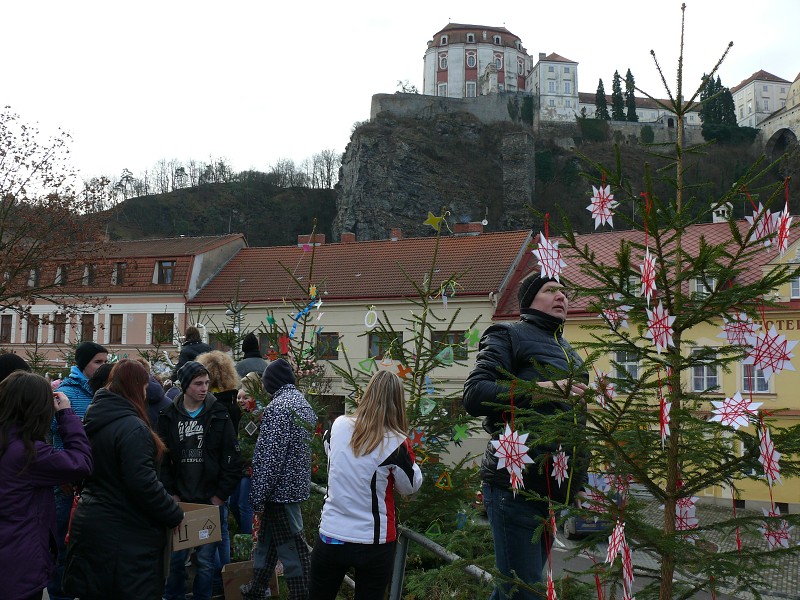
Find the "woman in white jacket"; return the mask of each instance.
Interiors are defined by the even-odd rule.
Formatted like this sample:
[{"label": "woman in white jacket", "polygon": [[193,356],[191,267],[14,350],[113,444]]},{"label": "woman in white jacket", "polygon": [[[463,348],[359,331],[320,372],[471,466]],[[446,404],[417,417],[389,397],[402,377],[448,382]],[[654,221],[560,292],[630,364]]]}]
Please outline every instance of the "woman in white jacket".
[{"label": "woman in white jacket", "polygon": [[371,379],[354,415],[346,415],[338,418],[326,434],[325,445],[329,460],[328,490],[321,516],[320,533],[312,552],[310,576],[310,598],[317,600],[334,600],[347,570],[353,566],[355,572],[355,600],[370,600],[383,597],[391,577],[397,534],[394,490],[405,496],[417,492],[422,482],[422,475],[407,437],[408,427],[402,381],[397,375],[387,371],[378,371]]}]

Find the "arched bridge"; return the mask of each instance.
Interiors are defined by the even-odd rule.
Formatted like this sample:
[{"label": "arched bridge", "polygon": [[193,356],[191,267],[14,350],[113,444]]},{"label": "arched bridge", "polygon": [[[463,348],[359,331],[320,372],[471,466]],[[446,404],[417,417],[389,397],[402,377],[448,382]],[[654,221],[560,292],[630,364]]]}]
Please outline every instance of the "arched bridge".
[{"label": "arched bridge", "polygon": [[792,146],[797,144],[800,139],[800,104],[777,112],[759,124],[760,131],[758,140],[770,161],[776,159]]}]

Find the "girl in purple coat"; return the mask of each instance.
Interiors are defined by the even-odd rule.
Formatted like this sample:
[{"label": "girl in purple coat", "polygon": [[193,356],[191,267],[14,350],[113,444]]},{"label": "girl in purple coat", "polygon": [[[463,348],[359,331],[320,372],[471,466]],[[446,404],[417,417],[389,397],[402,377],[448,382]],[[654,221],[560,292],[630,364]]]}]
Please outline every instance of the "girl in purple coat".
[{"label": "girl in purple coat", "polygon": [[[53,486],[79,480],[91,474],[93,464],[90,445],[80,420],[74,412],[66,395],[52,390],[48,380],[38,375],[17,370],[0,383],[0,510],[0,581],[2,585],[2,597],[8,600],[26,600],[39,599],[51,576],[55,561],[56,545],[56,528]],[[65,449],[57,451],[44,441],[54,415]]]}]

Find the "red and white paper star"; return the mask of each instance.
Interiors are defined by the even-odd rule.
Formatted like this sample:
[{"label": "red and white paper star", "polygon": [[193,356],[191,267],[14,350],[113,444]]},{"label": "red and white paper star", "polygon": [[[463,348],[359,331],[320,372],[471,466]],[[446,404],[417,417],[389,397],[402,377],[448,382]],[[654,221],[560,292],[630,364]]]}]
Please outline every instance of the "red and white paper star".
[{"label": "red and white paper star", "polygon": [[617,555],[621,550],[623,545],[626,544],[624,529],[624,524],[617,521],[616,525],[609,539],[607,554],[605,562],[612,565]]},{"label": "red and white paper star", "polygon": [[550,566],[548,566],[547,577],[547,600],[557,600],[552,573],[552,570]]},{"label": "red and white paper star", "polygon": [[733,397],[726,398],[722,401],[711,401],[714,408],[712,411],[714,416],[709,420],[713,422],[719,422],[723,425],[732,427],[737,430],[741,427],[747,427],[750,422],[749,417],[757,417],[757,410],[763,403],[754,403],[742,397],[738,390]]},{"label": "red and white paper star", "polygon": [[534,461],[527,454],[529,449],[525,444],[529,434],[527,433],[520,435],[515,431],[511,430],[510,426],[506,424],[505,432],[499,436],[499,440],[491,441],[496,450],[494,455],[499,458],[497,466],[498,470],[505,468],[509,471],[512,488],[514,492],[519,489],[524,487],[522,479],[522,471],[526,464],[530,464]]},{"label": "red and white paper star", "polygon": [[654,310],[646,309],[648,317],[648,330],[644,337],[652,339],[659,354],[669,346],[673,345],[673,332],[672,325],[677,317],[670,316],[668,310],[664,308],[660,301],[658,305]]},{"label": "red and white paper star", "polygon": [[726,339],[730,345],[748,346],[747,338],[755,335],[756,331],[760,329],[760,325],[755,323],[744,313],[738,313],[729,320],[727,317],[723,317],[724,323],[723,328],[723,332],[716,337]]},{"label": "red and white paper star", "polygon": [[630,547],[625,539],[623,539],[623,545],[621,549],[622,565],[622,570],[624,586],[622,587],[631,592],[634,579],[633,563],[632,558],[632,553]]},{"label": "red and white paper star", "polygon": [[769,209],[764,210],[763,205],[759,203],[758,209],[754,211],[752,216],[746,216],[745,218],[750,225],[754,227],[751,240],[756,241],[762,241],[764,246],[769,249],[772,243],[771,236],[773,236],[777,230],[779,217],[771,212]]},{"label": "red and white paper star", "polygon": [[627,317],[628,319],[628,312],[631,308],[631,306],[619,304],[622,298],[620,293],[609,295],[610,305],[602,310],[601,316],[609,325],[612,332],[622,327],[628,328]]},{"label": "red and white paper star", "polygon": [[762,465],[764,470],[764,477],[771,486],[776,481],[782,483],[779,460],[782,454],[776,450],[768,428],[764,427],[761,431],[760,435],[759,450],[760,452],[759,461]]},{"label": "red and white paper star", "polygon": [[697,497],[686,497],[679,499],[676,503],[676,529],[680,531],[684,531],[697,528],[699,520],[696,516],[696,508],[695,504],[698,499]]},{"label": "red and white paper star", "polygon": [[778,218],[777,233],[777,240],[778,250],[781,256],[783,256],[789,245],[789,235],[791,227],[792,218],[789,212],[788,202],[787,202],[783,212],[780,213]]},{"label": "red and white paper star", "polygon": [[[790,527],[787,521],[782,519],[776,523],[774,522],[764,522],[762,527],[759,528],[767,542],[769,549],[775,549],[779,547],[788,548],[790,533],[793,527]],[[781,515],[780,511],[777,507],[773,510],[762,508],[763,513],[767,517],[778,517]]]},{"label": "red and white paper star", "polygon": [[591,204],[587,207],[595,221],[595,230],[601,225],[609,224],[613,229],[613,219],[614,209],[618,206],[618,202],[614,201],[611,191],[610,184],[599,188],[592,186],[593,194],[591,200]]},{"label": "red and white paper star", "polygon": [[642,286],[641,293],[646,299],[648,307],[656,291],[656,285],[655,281],[656,277],[656,269],[654,256],[653,258],[648,247],[645,252],[642,263],[640,267],[641,275],[641,282]]},{"label": "red and white paper star", "polygon": [[661,444],[662,442],[662,449],[664,448],[666,440],[670,434],[670,418],[671,402],[667,402],[663,395],[660,394],[660,409],[659,413]]},{"label": "red and white paper star", "polygon": [[552,242],[548,240],[544,233],[540,232],[539,243],[539,247],[531,252],[537,257],[541,266],[541,276],[544,278],[551,278],[560,281],[559,277],[566,265],[565,261],[562,258],[561,253],[558,247],[558,242]]},{"label": "red and white paper star", "polygon": [[786,337],[778,334],[774,324],[768,332],[747,337],[747,343],[752,349],[743,361],[743,364],[751,364],[758,368],[763,370],[766,379],[770,378],[773,373],[778,374],[784,369],[794,371],[795,369],[790,361],[794,356],[791,351],[799,341],[787,341]]},{"label": "red and white paper star", "polygon": [[609,375],[604,372],[599,372],[593,383],[593,386],[598,404],[603,408],[607,408],[607,403],[613,400],[615,396],[615,386],[613,382],[609,381]]},{"label": "red and white paper star", "polygon": [[562,483],[568,476],[568,464],[569,458],[565,452],[563,451],[561,446],[559,446],[559,450],[553,457],[553,466],[552,475],[556,480],[560,488]]}]

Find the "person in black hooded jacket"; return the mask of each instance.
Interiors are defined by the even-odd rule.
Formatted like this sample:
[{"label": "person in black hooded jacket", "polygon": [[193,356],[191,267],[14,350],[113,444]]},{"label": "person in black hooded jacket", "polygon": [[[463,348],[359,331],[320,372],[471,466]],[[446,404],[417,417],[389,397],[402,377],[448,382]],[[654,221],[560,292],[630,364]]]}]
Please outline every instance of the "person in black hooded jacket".
[{"label": "person in black hooded jacket", "polygon": [[95,461],[94,473],[85,481],[80,499],[72,519],[66,555],[63,589],[83,600],[98,600],[112,598],[119,600],[153,600],[161,598],[164,582],[163,559],[168,530],[177,526],[183,518],[183,512],[158,478],[158,461],[166,448],[150,427],[145,410],[145,390],[149,380],[148,372],[134,360],[122,360],[112,368],[108,384],[97,392],[85,416],[84,423]]},{"label": "person in black hooded jacket", "polygon": [[[563,337],[563,328],[568,308],[567,292],[559,282],[534,273],[523,279],[519,288],[520,322],[494,325],[487,329],[481,340],[475,366],[465,381],[463,400],[466,411],[471,415],[484,417],[483,426],[495,441],[504,430],[508,415],[505,406],[511,386],[505,371],[522,380],[538,382],[544,396],[533,403],[532,398],[517,394],[514,400],[515,406],[534,410],[541,415],[562,414],[580,427],[585,426],[585,416],[576,411],[574,401],[587,391],[588,375],[580,358]],[[493,534],[497,567],[506,580],[515,575],[530,586],[542,581],[542,571],[547,559],[548,535],[535,533],[548,516],[547,500],[535,501],[513,492],[506,468],[499,470],[495,446],[490,441],[485,452],[480,472],[483,483],[483,497]],[[572,500],[585,481],[586,463],[584,456],[572,457],[569,463],[575,471],[570,485],[559,486],[552,477],[552,455],[559,448],[539,444],[536,439],[528,438],[529,454],[534,463],[523,468],[523,488],[559,502]],[[511,583],[500,583],[489,600],[532,600],[541,594],[520,588],[511,596]],[[540,472],[539,463],[544,455],[548,462]],[[566,497],[566,487],[570,487],[570,499]]]}]

